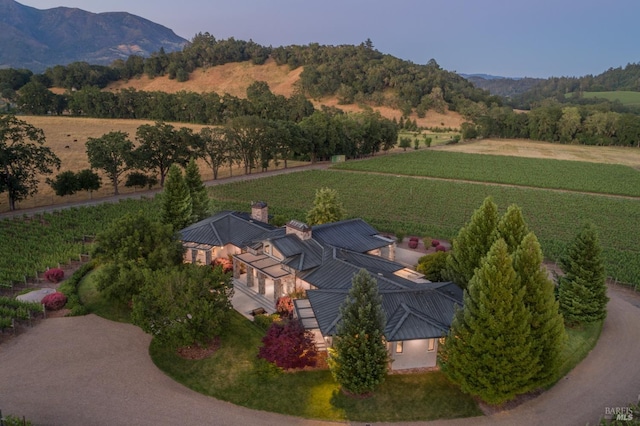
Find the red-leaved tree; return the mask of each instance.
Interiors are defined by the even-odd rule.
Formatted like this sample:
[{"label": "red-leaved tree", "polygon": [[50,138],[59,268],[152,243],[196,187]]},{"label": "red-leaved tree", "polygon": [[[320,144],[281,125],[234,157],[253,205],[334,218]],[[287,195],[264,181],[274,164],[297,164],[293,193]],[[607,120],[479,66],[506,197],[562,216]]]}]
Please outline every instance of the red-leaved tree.
[{"label": "red-leaved tree", "polygon": [[317,352],[312,333],[305,330],[299,320],[290,320],[282,322],[274,322],[268,330],[266,336],[262,338],[263,345],[259,351],[258,357],[262,358],[284,369],[302,368],[308,366],[315,366],[317,361]]}]

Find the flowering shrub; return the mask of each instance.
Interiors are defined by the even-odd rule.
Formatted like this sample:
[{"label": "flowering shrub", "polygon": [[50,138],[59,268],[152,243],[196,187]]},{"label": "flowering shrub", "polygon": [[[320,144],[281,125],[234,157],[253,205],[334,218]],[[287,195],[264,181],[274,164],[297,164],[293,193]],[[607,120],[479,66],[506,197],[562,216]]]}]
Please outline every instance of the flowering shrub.
[{"label": "flowering shrub", "polygon": [[47,295],[43,298],[41,302],[47,310],[58,310],[64,307],[67,301],[67,297],[62,293],[56,292]]},{"label": "flowering shrub", "polygon": [[416,249],[418,246],[418,242],[417,238],[416,240],[411,239],[408,244],[409,248]]},{"label": "flowering shrub", "polygon": [[444,245],[440,244],[438,245],[437,245],[435,249],[436,249],[436,252],[446,252],[446,247]]},{"label": "flowering shrub", "polygon": [[213,260],[212,264],[214,267],[219,266],[223,267],[222,268],[224,273],[227,273],[233,271],[233,264],[231,260],[227,258],[221,257],[220,257]]},{"label": "flowering shrub", "polygon": [[289,319],[293,317],[294,304],[292,298],[288,296],[283,296],[278,298],[276,304],[276,310],[281,318],[285,318]]},{"label": "flowering shrub", "polygon": [[431,242],[432,247],[436,247],[440,245],[440,241],[435,239],[432,239]]},{"label": "flowering shrub", "polygon": [[54,268],[47,270],[44,275],[45,279],[50,282],[53,283],[57,283],[61,281],[64,277],[64,272],[62,269],[58,268]]},{"label": "flowering shrub", "polygon": [[262,340],[263,345],[259,351],[258,357],[266,360],[284,369],[301,368],[308,366],[315,366],[317,361],[317,353],[311,332],[306,331],[298,320],[291,320],[284,322],[274,322],[270,327],[266,335]]}]

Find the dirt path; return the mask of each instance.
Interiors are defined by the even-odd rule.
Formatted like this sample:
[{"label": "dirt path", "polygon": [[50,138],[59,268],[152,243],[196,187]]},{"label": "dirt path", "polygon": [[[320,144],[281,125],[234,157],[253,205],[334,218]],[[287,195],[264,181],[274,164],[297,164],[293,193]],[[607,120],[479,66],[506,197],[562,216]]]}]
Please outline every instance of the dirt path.
[{"label": "dirt path", "polygon": [[[196,393],[175,382],[155,367],[148,354],[150,337],[132,325],[117,323],[90,315],[85,317],[58,318],[48,319],[19,337],[0,346],[0,409],[6,414],[24,415],[36,425],[199,425],[320,425],[329,423],[296,418],[246,409]],[[437,425],[595,425],[604,414],[606,407],[621,407],[636,400],[640,389],[640,349],[640,295],[622,288],[609,287],[609,313],[598,345],[581,364],[547,393],[510,411],[491,416],[447,421],[405,423]]]}]

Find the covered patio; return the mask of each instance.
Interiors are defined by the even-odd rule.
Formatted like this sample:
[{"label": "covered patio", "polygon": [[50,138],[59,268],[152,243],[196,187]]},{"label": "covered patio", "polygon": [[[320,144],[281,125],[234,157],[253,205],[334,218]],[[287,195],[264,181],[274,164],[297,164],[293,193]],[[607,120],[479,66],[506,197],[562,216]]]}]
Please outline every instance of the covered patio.
[{"label": "covered patio", "polygon": [[247,252],[238,254],[233,257],[233,272],[234,282],[241,285],[243,283],[250,290],[264,297],[271,299],[274,305],[278,298],[287,294],[288,286],[283,281],[287,282],[294,279],[291,272],[277,260],[265,254],[258,254]]}]

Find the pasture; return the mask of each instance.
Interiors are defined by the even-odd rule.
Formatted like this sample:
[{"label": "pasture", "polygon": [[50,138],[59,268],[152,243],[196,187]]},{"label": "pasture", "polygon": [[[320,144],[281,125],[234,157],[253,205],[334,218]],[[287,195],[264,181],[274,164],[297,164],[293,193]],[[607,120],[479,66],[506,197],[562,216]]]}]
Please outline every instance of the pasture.
[{"label": "pasture", "polygon": [[[45,135],[46,143],[61,160],[61,166],[60,171],[54,171],[53,175],[41,177],[38,191],[36,195],[16,204],[18,209],[22,209],[50,205],[56,205],[87,200],[91,197],[96,198],[107,197],[113,195],[113,188],[110,181],[98,170],[98,174],[102,177],[102,187],[91,195],[85,192],[80,192],[69,196],[61,197],[57,196],[51,187],[45,183],[47,177],[54,179],[58,173],[69,170],[76,172],[89,167],[85,144],[89,138],[98,138],[111,131],[122,131],[128,134],[130,140],[136,144],[135,137],[137,128],[144,124],[154,125],[154,121],[142,120],[101,119],[74,117],[37,116],[20,116],[19,118],[38,128],[42,129]],[[232,169],[224,167],[219,170],[219,178],[245,173],[243,167],[235,165]],[[203,160],[197,160],[203,180],[213,180],[213,173]],[[169,123],[177,129],[184,127],[190,128],[195,132],[199,132],[203,125],[184,123]],[[6,194],[0,194],[0,213],[10,210]],[[126,188],[123,181],[118,189],[121,194],[140,192],[139,188]],[[291,160],[290,165],[301,164]]]},{"label": "pasture", "polygon": [[[640,92],[634,91],[604,91],[600,92],[582,92],[582,97],[590,99],[595,98],[599,98],[606,99],[610,101],[617,101],[621,102],[625,106],[640,106]],[[567,96],[569,97],[573,94],[569,94]]]}]

